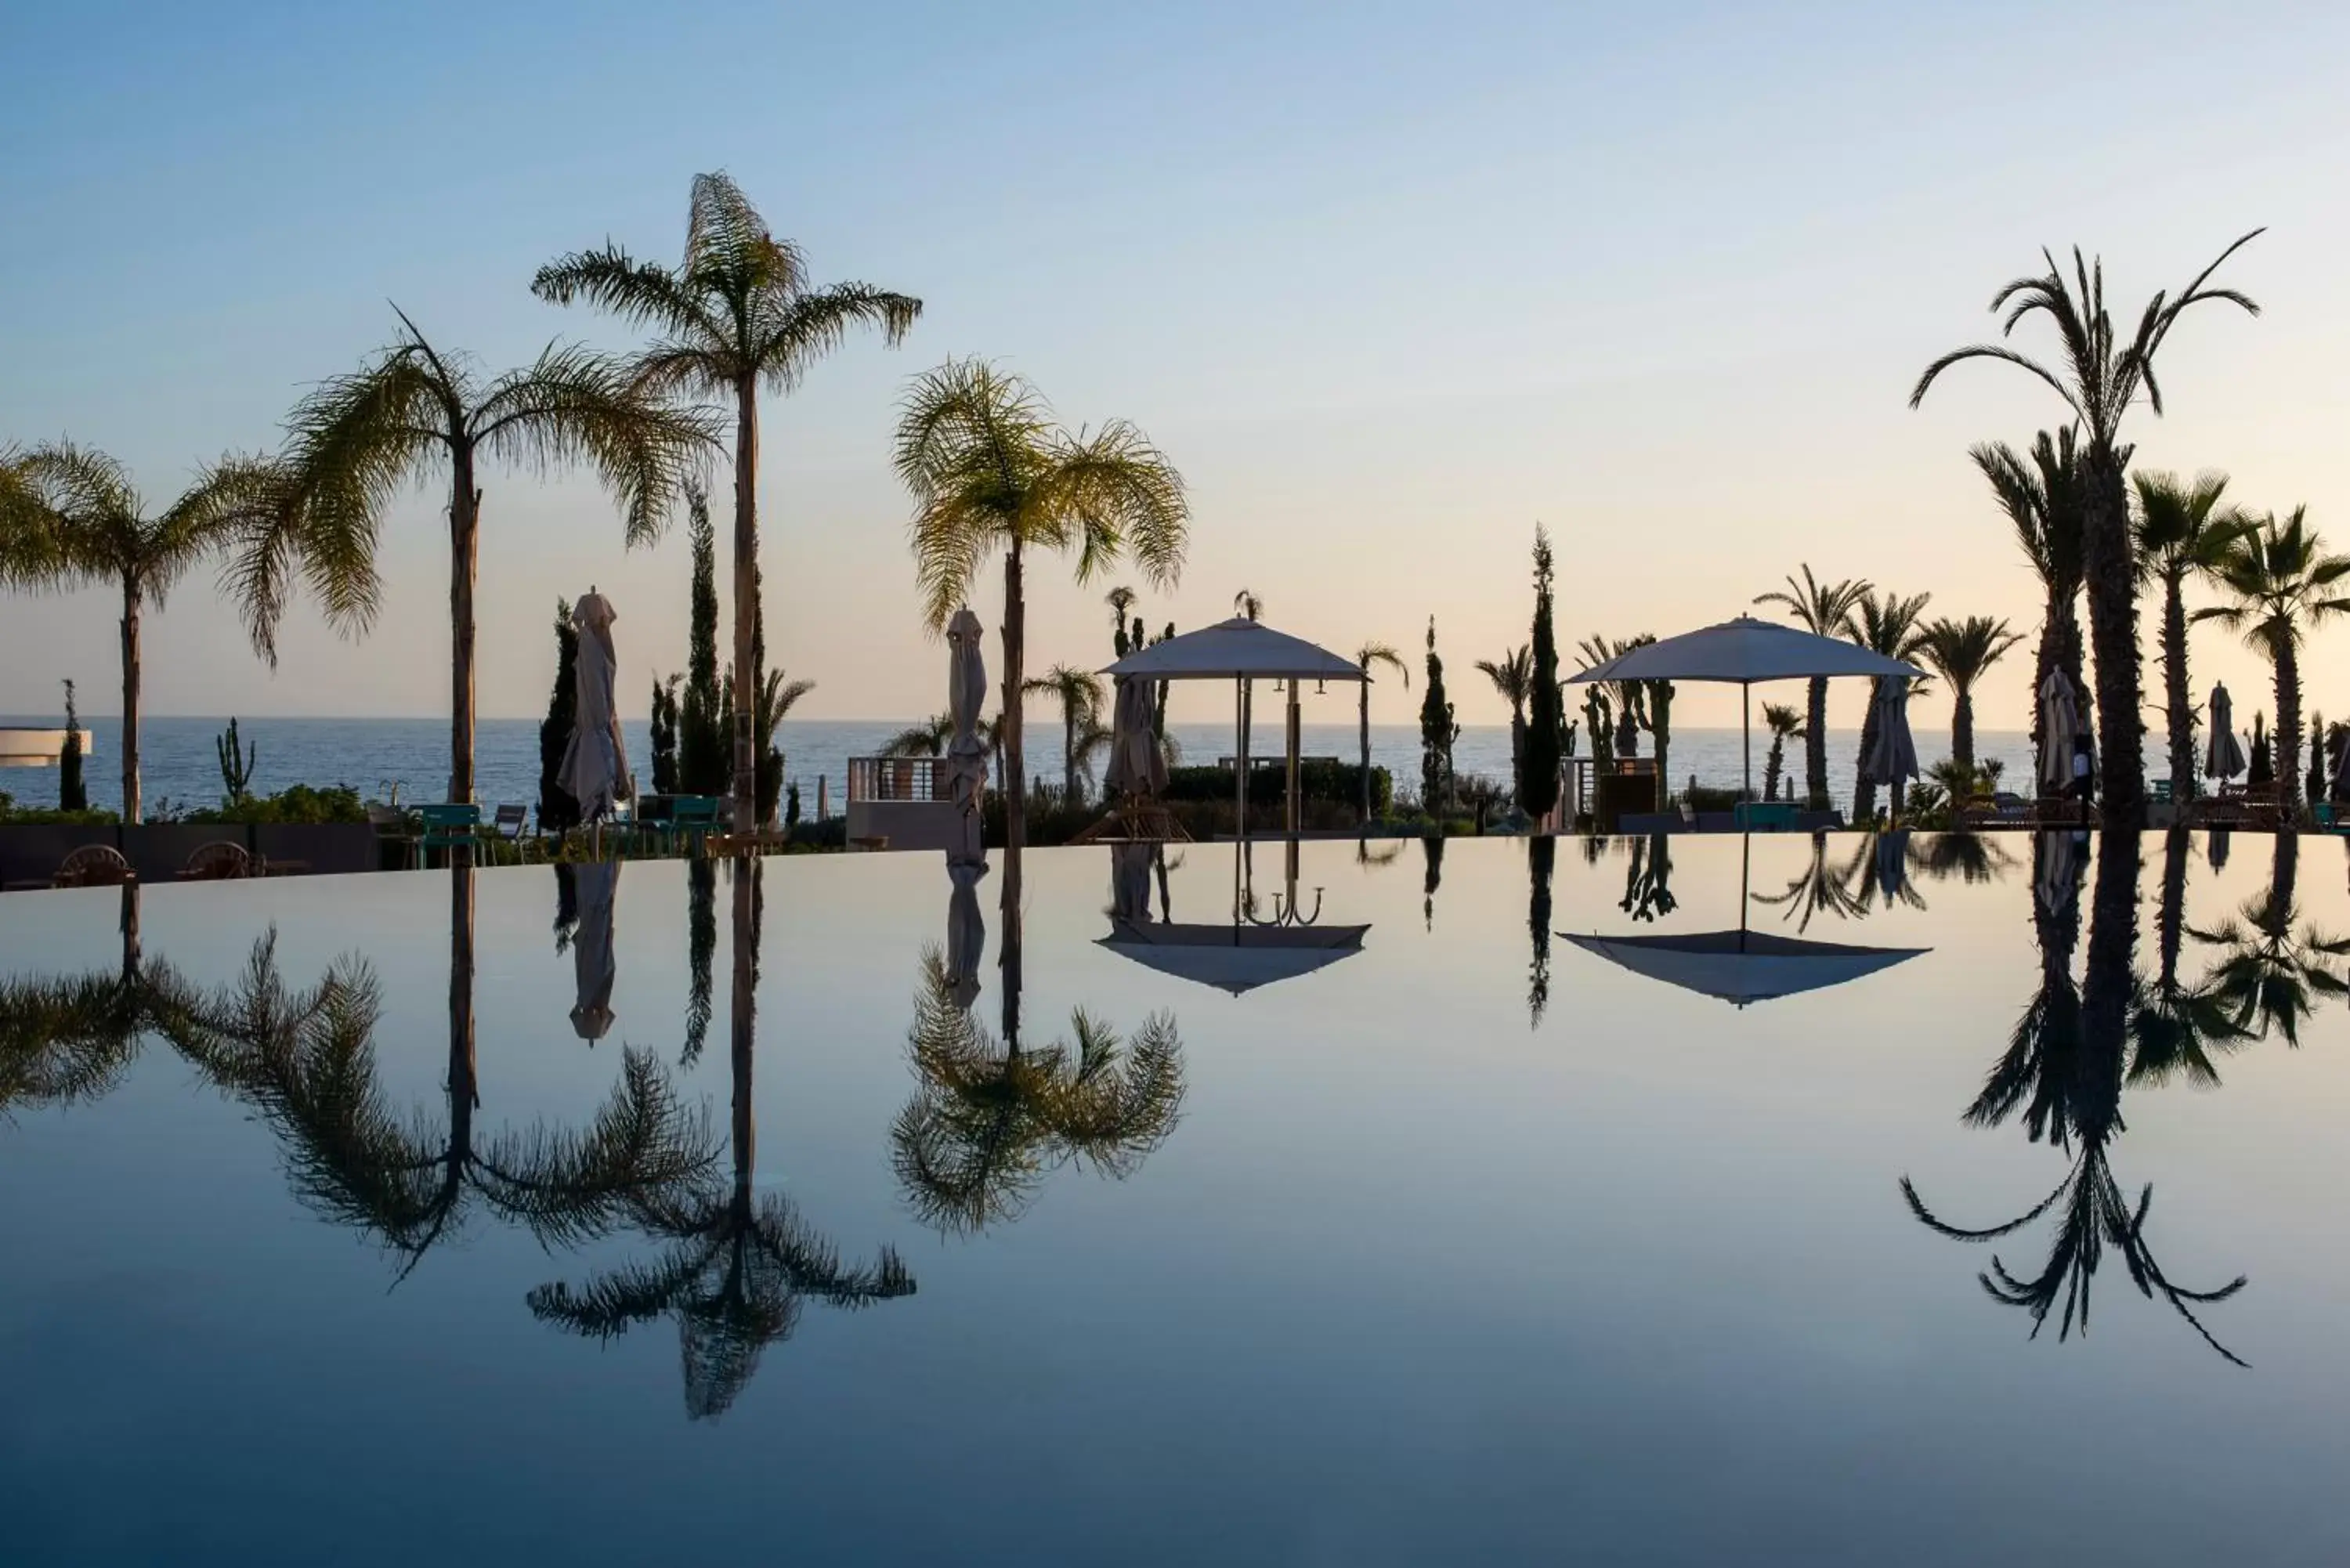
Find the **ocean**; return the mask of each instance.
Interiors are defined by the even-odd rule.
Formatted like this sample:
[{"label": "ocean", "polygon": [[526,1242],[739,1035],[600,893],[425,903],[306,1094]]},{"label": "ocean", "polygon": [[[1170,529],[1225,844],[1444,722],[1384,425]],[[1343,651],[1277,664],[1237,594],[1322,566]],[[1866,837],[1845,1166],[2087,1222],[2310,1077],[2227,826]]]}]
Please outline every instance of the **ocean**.
[{"label": "ocean", "polygon": [[[348,784],[369,799],[440,800],[448,780],[447,723],[442,719],[253,718],[240,720],[240,735],[256,753],[253,788],[265,794],[294,784]],[[225,718],[151,717],[142,725],[142,784],[148,810],[215,805],[224,794],[215,745]],[[799,721],[783,726],[787,777],[798,781],[806,814],[816,812],[819,779],[837,813],[849,757],[869,755],[910,721]],[[479,722],[476,749],[477,794],[485,805],[538,800],[538,721],[493,718]],[[1675,785],[1735,786],[1741,775],[1741,736],[1737,729],[1676,729],[1668,760]],[[1455,771],[1506,781],[1511,772],[1507,726],[1465,727],[1455,749]],[[97,753],[85,764],[90,801],[102,808],[120,805],[119,726],[113,719],[88,718]],[[1416,725],[1374,725],[1371,733],[1374,763],[1392,770],[1399,788],[1418,789],[1420,742]],[[1027,753],[1031,775],[1057,780],[1062,767],[1061,725],[1042,713],[1029,719]],[[49,769],[0,769],[0,789],[24,805],[55,805],[57,773]],[[2029,777],[2030,741],[2022,732],[1989,731],[1977,733],[1978,755],[2002,760],[2012,781]],[[1205,763],[1232,753],[1231,726],[1179,724],[1174,732],[1187,757]],[[1353,724],[1306,724],[1301,736],[1304,754],[1353,759],[1359,746]],[[1830,732],[1831,787],[1840,805],[1849,805],[1856,771],[1857,732]],[[630,720],[625,727],[631,765],[645,779],[651,757],[648,723]],[[1947,734],[1922,729],[1916,737],[1927,765],[1947,754]],[[1258,729],[1257,754],[1278,754],[1281,740],[1277,723]],[[2167,773],[2161,735],[2147,740],[2149,777]],[[0,719],[0,724],[55,726],[55,715]],[[1759,784],[1768,740],[1758,733],[1753,761]],[[1788,768],[1800,780],[1803,758],[1799,742],[1790,747]]]}]

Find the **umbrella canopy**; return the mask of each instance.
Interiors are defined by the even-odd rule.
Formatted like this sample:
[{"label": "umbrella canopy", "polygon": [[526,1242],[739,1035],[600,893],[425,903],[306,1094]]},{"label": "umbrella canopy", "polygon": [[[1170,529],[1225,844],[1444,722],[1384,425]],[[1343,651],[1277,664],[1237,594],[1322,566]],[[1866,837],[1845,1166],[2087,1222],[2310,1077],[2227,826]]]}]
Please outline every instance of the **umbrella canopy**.
[{"label": "umbrella canopy", "polygon": [[1263,985],[1313,972],[1358,952],[1369,925],[1319,927],[1142,923],[1114,918],[1112,932],[1096,944],[1164,973],[1240,995]]},{"label": "umbrella canopy", "polygon": [[1638,647],[1567,678],[1568,684],[1622,680],[1690,680],[1744,684],[1819,677],[1920,675],[1918,669],[1842,639],[1824,637],[1795,628],[1742,616],[1723,623]]},{"label": "umbrella canopy", "polygon": [[1560,933],[1573,943],[1636,973],[1740,1006],[1842,984],[1903,962],[1930,950],[1877,948],[1823,942],[1762,932],[1723,930],[1683,935],[1646,935],[1612,938]]},{"label": "umbrella canopy", "polygon": [[1905,892],[1908,854],[1909,829],[1901,828],[1878,835],[1876,849],[1875,874],[1878,893],[1889,905]]},{"label": "umbrella canopy", "polygon": [[2210,734],[2205,759],[2205,771],[2208,776],[2227,780],[2245,772],[2248,764],[2244,752],[2233,730],[2231,699],[2223,683],[2215,684],[2210,696]]},{"label": "umbrella canopy", "polygon": [[618,618],[609,601],[592,589],[574,607],[573,620],[579,640],[575,685],[576,708],[573,732],[557,774],[557,784],[578,803],[583,822],[612,815],[617,799],[632,794],[616,705],[617,654],[610,627]]},{"label": "umbrella canopy", "polygon": [[1118,919],[1143,924],[1151,920],[1150,907],[1151,874],[1159,847],[1156,843],[1135,841],[1111,845],[1111,868],[1112,916]]},{"label": "umbrella canopy", "polygon": [[2034,890],[2043,913],[2057,919],[2066,915],[2074,904],[2084,870],[2085,832],[2068,831],[2041,834],[2038,876]]},{"label": "umbrella canopy", "polygon": [[1914,742],[1907,714],[1909,677],[1896,675],[1880,679],[1873,700],[1877,727],[1876,743],[1866,761],[1866,773],[1873,781],[1887,786],[1896,810],[1899,807],[1903,782],[1920,777]]},{"label": "umbrella canopy", "polygon": [[1112,750],[1105,776],[1106,788],[1113,794],[1132,796],[1155,796],[1167,784],[1167,768],[1155,730],[1156,718],[1153,682],[1142,677],[1122,676],[1117,680],[1113,713]]},{"label": "umbrella canopy", "polygon": [[2071,683],[2062,670],[2052,668],[2039,692],[2042,742],[2040,783],[2045,792],[2060,792],[2071,783],[2074,754],[2080,732],[2079,705]]},{"label": "umbrella canopy", "polygon": [[1312,680],[1367,681],[1367,674],[1353,661],[1307,641],[1242,617],[1158,642],[1105,668],[1101,674],[1139,677],[1155,681],[1196,679],[1294,679]]},{"label": "umbrella canopy", "polygon": [[574,868],[574,881],[579,901],[579,920],[572,938],[577,999],[569,1016],[578,1037],[591,1043],[604,1036],[615,1020],[609,1004],[616,978],[615,913],[619,862],[586,863]]},{"label": "umbrella canopy", "polygon": [[979,971],[984,953],[986,932],[976,888],[989,868],[983,861],[949,857],[948,869],[951,886],[947,930],[946,959],[951,997],[957,1009],[967,1010],[981,992]]},{"label": "umbrella canopy", "polygon": [[967,818],[964,841],[955,858],[975,860],[981,856],[980,812],[989,771],[987,747],[977,735],[987,689],[980,621],[968,607],[958,610],[946,628],[951,650],[949,679],[949,713],[953,730],[944,759],[951,798]]}]

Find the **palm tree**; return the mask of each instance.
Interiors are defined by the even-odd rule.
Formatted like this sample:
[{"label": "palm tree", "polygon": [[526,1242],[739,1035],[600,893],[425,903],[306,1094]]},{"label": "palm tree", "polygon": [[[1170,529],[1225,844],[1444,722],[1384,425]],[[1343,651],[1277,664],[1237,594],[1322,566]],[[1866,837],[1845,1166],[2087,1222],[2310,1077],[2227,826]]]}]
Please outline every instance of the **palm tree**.
[{"label": "palm tree", "polygon": [[1101,679],[1087,670],[1058,663],[1043,675],[1024,682],[1023,694],[1052,697],[1060,704],[1065,730],[1064,805],[1073,808],[1084,801],[1079,789],[1079,740],[1084,732],[1100,725],[1105,692]]},{"label": "palm tree", "polygon": [[1762,712],[1773,741],[1766,759],[1765,787],[1762,797],[1767,802],[1778,799],[1778,787],[1783,766],[1783,747],[1789,739],[1804,737],[1807,732],[1804,715],[1794,706],[1765,701]]},{"label": "palm tree", "polygon": [[[1252,752],[1253,680],[1243,680],[1241,683],[1236,764],[1245,773]],[[1260,621],[1263,606],[1262,598],[1244,587],[1234,597],[1232,603],[1236,615],[1253,623]]]},{"label": "palm tree", "polygon": [[[1855,601],[1844,629],[1846,637],[1881,656],[1906,661],[1918,657],[1927,635],[1922,615],[1931,595],[1922,594],[1905,598],[1888,592],[1874,597],[1865,591]],[[1877,703],[1873,700],[1883,677],[1871,680],[1872,699],[1864,716],[1856,763],[1853,819],[1863,824],[1874,818],[1877,781],[1869,773],[1868,761],[1877,743],[1879,726]],[[1912,687],[1912,695],[1922,690],[1922,680]],[[1887,803],[1898,813],[1902,802]]]},{"label": "palm tree", "polygon": [[[2043,738],[2038,696],[2052,671],[2061,671],[2078,698],[2086,699],[2082,636],[2077,609],[2083,581],[2082,526],[2085,484],[2073,427],[2067,426],[2054,438],[2046,431],[2038,433],[2028,462],[2002,441],[1970,448],[1970,456],[1988,481],[2014,529],[2021,547],[2043,587],[2044,607],[2033,672],[2032,736],[2037,748]],[[2043,758],[2034,776],[2046,776]]]},{"label": "palm tree", "polygon": [[[531,286],[538,297],[566,306],[580,300],[660,334],[636,358],[636,386],[659,396],[731,398],[735,417],[733,572],[735,668],[754,669],[753,618],[757,599],[757,395],[761,388],[787,394],[857,327],[878,327],[894,348],[921,312],[921,301],[858,282],[812,288],[803,255],[793,241],[776,239],[733,179],[722,171],[694,176],[684,253],[677,268],[636,260],[614,244],[567,255],[538,269]],[[756,751],[750,713],[737,711],[734,724],[733,791],[738,831],[754,827]]]},{"label": "palm tree", "polygon": [[[8,493],[0,510],[0,583],[33,590],[64,590],[87,585],[111,584],[120,592],[122,818],[140,822],[140,737],[143,612],[149,604],[161,610],[171,589],[199,560],[244,549],[292,550],[298,543],[285,524],[290,493],[284,470],[264,460],[230,457],[202,472],[192,487],[164,509],[151,513],[120,462],[94,450],[62,441],[19,453],[0,452],[0,470],[8,475]],[[331,611],[348,625],[363,625],[373,610],[374,581],[371,565],[322,554],[311,563],[312,575]],[[252,627],[275,618],[283,594],[231,570],[223,579]]]},{"label": "palm tree", "polygon": [[2124,473],[2132,450],[2119,440],[2123,417],[2141,395],[2156,414],[2162,413],[2162,394],[2154,372],[2155,355],[2178,317],[2192,305],[2226,300],[2257,315],[2259,306],[2238,290],[2206,286],[2220,265],[2262,230],[2256,229],[2236,240],[2173,298],[2158,292],[2143,311],[2135,334],[2126,341],[2117,338],[2104,299],[2101,260],[2093,265],[2074,250],[2074,277],[2068,280],[2051,253],[2043,251],[2047,273],[2012,280],[1994,296],[1990,309],[2005,314],[2002,337],[2030,315],[2045,314],[2058,331],[2064,352],[2056,370],[2001,342],[1972,345],[1946,354],[1927,367],[1911,392],[1909,405],[1916,409],[1940,373],[1954,364],[1979,358],[2008,362],[2040,379],[2064,400],[2084,432],[2083,556],[2096,667],[2097,732],[2105,745],[2104,815],[2109,826],[2134,827],[2142,818],[2145,795],[2134,553]]},{"label": "palm tree", "polygon": [[2216,574],[2220,586],[2238,602],[2197,612],[2196,620],[2211,619],[2241,632],[2249,644],[2270,659],[2275,671],[2277,785],[2287,806],[2299,803],[2302,747],[2301,686],[2297,655],[2307,630],[2331,618],[2350,611],[2350,596],[2337,590],[2350,572],[2350,556],[2325,555],[2321,536],[2306,527],[2305,507],[2297,507],[2282,524],[2272,514],[2241,533],[2227,545]]},{"label": "palm tree", "polygon": [[1987,670],[2022,639],[2004,620],[1978,616],[1957,620],[1943,617],[1924,628],[1917,650],[1950,686],[1953,697],[1951,760],[1970,772],[1974,765],[1973,688]]},{"label": "palm tree", "polygon": [[1105,602],[1113,612],[1113,647],[1118,656],[1122,658],[1134,649],[1129,645],[1128,612],[1138,600],[1139,595],[1130,587],[1122,585],[1113,587],[1105,597]]},{"label": "palm tree", "polygon": [[[1817,636],[1845,637],[1855,607],[1868,595],[1874,586],[1865,580],[1848,579],[1831,584],[1818,583],[1807,563],[1803,566],[1801,584],[1790,575],[1787,588],[1757,595],[1754,604],[1776,603],[1785,607],[1793,618]],[[1812,810],[1825,810],[1829,806],[1825,711],[1827,682],[1824,677],[1809,680],[1805,722],[1807,804]]]},{"label": "palm tree", "polygon": [[1021,1214],[1051,1170],[1072,1162],[1119,1179],[1132,1174],[1170,1136],[1180,1119],[1185,1087],[1181,1043],[1171,1014],[1152,1014],[1128,1043],[1080,1009],[1070,1019],[1074,1043],[1024,1049],[1019,1041],[1017,937],[1005,949],[1004,1040],[1000,1044],[957,1002],[952,975],[936,947],[925,951],[909,1042],[918,1088],[891,1127],[892,1164],[909,1202],[924,1221],[944,1232],[971,1234]]},{"label": "palm tree", "polygon": [[2207,472],[2188,484],[2170,473],[2140,471],[2132,476],[2137,498],[2137,556],[2140,576],[2160,578],[2164,591],[2161,639],[2170,777],[2175,798],[2192,798],[2198,772],[2194,737],[2197,717],[2189,680],[2187,619],[2181,590],[2188,576],[2216,576],[2234,542],[2252,526],[2236,509],[2220,507],[2228,482],[2226,475]]},{"label": "palm tree", "polygon": [[[448,474],[452,640],[451,802],[473,799],[475,720],[475,584],[483,495],[478,471],[486,460],[536,472],[554,463],[586,462],[620,506],[628,545],[648,544],[660,534],[669,507],[712,438],[709,421],[697,411],[669,409],[615,361],[577,347],[550,346],[533,365],[484,380],[466,358],[440,352],[397,307],[403,335],[356,373],[328,379],[289,415],[289,457],[309,540],[340,541],[347,560],[371,559],[381,518],[405,484],[444,471]],[[244,575],[258,577],[266,563],[259,561]]]},{"label": "palm tree", "polygon": [[1513,798],[1523,801],[1525,794],[1525,748],[1527,734],[1526,707],[1533,690],[1532,646],[1521,645],[1501,660],[1477,660],[1475,668],[1489,677],[1498,692],[1510,702],[1512,712]]},{"label": "palm tree", "polygon": [[1377,664],[1390,667],[1399,674],[1407,691],[1409,687],[1409,669],[1403,658],[1392,645],[1378,640],[1367,640],[1358,649],[1356,661],[1366,678],[1358,686],[1358,731],[1362,821],[1367,825],[1372,818],[1373,807],[1368,702],[1372,670]]},{"label": "palm tree", "polygon": [[[1092,433],[1056,427],[1042,397],[1024,379],[976,358],[951,361],[918,379],[905,397],[896,439],[895,468],[917,504],[910,532],[927,622],[939,629],[962,601],[990,553],[1001,547],[1005,553],[1003,709],[1007,847],[1024,845],[1025,775],[1020,710],[1024,678],[1024,563],[1030,549],[1076,550],[1078,579],[1085,582],[1129,553],[1152,586],[1165,590],[1178,581],[1188,538],[1189,507],[1180,476],[1137,427],[1117,419]],[[1017,868],[1008,866],[1002,894],[1008,906],[1019,897]]]},{"label": "palm tree", "polygon": [[955,731],[951,713],[941,713],[899,732],[883,743],[878,753],[884,757],[935,757],[942,755]]}]

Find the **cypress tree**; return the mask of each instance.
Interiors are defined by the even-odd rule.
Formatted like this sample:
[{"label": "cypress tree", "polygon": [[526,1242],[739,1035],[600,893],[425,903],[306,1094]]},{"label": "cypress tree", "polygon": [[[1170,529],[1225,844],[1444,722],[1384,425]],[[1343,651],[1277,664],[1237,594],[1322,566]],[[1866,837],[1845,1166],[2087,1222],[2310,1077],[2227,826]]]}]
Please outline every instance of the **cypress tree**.
[{"label": "cypress tree", "polygon": [[580,817],[578,804],[556,781],[576,721],[576,672],[579,637],[572,623],[571,606],[559,598],[555,626],[558,647],[558,661],[548,709],[540,734],[541,767],[538,815],[542,831],[563,832],[578,824]]},{"label": "cypress tree", "polygon": [[1436,650],[1434,619],[1431,615],[1427,634],[1426,680],[1420,716],[1422,741],[1422,805],[1431,816],[1439,815],[1451,796],[1453,743],[1459,733],[1453,706],[1446,698],[1441,660]]},{"label": "cypress tree", "polygon": [[719,608],[715,585],[714,535],[705,493],[697,486],[689,492],[689,534],[692,560],[689,661],[684,689],[678,713],[678,784],[682,793],[702,795],[725,795],[732,784],[717,651]]},{"label": "cypress tree", "polygon": [[679,793],[679,761],[678,757],[680,714],[678,691],[681,678],[673,674],[665,682],[657,677],[653,682],[650,723],[652,787],[656,794],[668,794]]},{"label": "cypress tree", "polygon": [[1558,655],[1554,625],[1554,560],[1546,532],[1538,524],[1534,550],[1535,607],[1532,629],[1533,680],[1525,752],[1523,808],[1536,819],[1555,809],[1558,799],[1565,727],[1564,695],[1558,678]]},{"label": "cypress tree", "polygon": [[75,682],[64,680],[67,734],[59,758],[59,810],[70,812],[86,811],[88,807],[83,764],[83,754],[75,694]]}]

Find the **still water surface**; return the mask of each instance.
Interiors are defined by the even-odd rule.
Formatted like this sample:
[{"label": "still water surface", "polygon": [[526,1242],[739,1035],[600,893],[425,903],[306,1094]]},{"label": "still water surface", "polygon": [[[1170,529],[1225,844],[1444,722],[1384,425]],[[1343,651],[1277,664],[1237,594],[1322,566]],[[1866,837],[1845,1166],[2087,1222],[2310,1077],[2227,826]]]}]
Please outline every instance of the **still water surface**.
[{"label": "still water surface", "polygon": [[[1304,847],[1293,888],[1283,846],[1182,846],[1159,867],[1097,847],[1028,854],[1016,932],[999,907],[1003,860],[966,896],[929,856],[793,857],[744,872],[652,862],[570,877],[537,867],[0,898],[0,1522],[10,1563],[658,1563],[721,1554],[832,1563],[2336,1563],[2350,1558],[2343,1476],[2350,1275],[2338,1243],[2350,1088],[2345,848],[2334,840],[1804,838]],[[1236,878],[1255,912],[1233,942]]]}]

